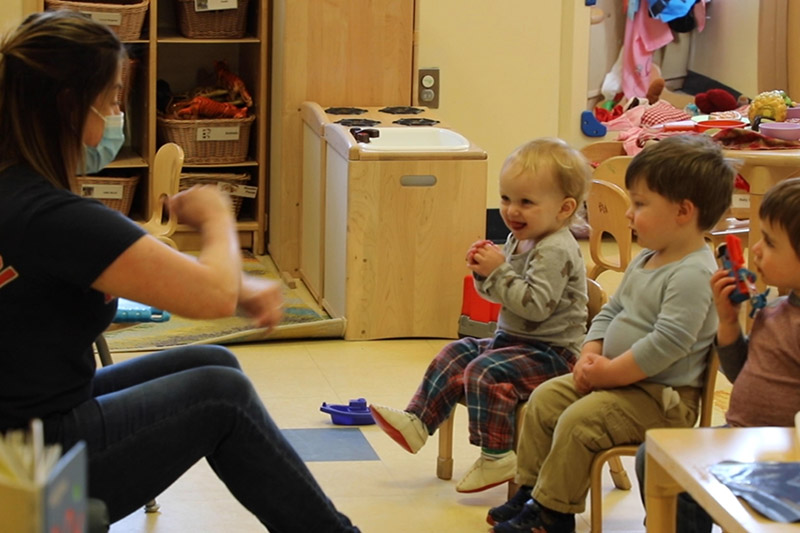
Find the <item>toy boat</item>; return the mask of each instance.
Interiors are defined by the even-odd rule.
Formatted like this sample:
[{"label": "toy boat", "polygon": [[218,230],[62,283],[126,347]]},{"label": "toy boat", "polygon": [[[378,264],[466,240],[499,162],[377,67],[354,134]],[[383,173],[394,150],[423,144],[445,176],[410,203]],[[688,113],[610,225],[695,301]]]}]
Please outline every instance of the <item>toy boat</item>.
[{"label": "toy boat", "polygon": [[339,425],[365,425],[374,424],[375,422],[364,398],[360,398],[350,400],[348,405],[328,404],[323,401],[320,411],[330,414],[333,423]]}]

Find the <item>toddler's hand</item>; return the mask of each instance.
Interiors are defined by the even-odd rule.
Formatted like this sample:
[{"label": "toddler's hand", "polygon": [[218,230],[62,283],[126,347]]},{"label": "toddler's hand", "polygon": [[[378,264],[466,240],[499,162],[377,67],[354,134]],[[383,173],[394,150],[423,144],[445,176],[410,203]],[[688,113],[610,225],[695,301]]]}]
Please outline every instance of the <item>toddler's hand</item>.
[{"label": "toddler's hand", "polygon": [[475,264],[474,259],[474,255],[476,251],[482,248],[487,245],[493,245],[492,241],[484,239],[475,242],[472,244],[466,255],[466,260],[467,264]]},{"label": "toddler's hand", "polygon": [[502,249],[489,241],[484,245],[479,247],[472,252],[471,256],[468,254],[467,268],[480,275],[485,277],[491,274],[494,270],[505,262],[505,257],[503,254]]},{"label": "toddler's hand", "polygon": [[731,293],[736,289],[735,278],[730,275],[728,269],[718,269],[712,276],[710,281],[711,285],[714,302],[716,308],[720,323],[738,324],[738,320],[740,308],[740,304],[734,304],[730,299]]}]

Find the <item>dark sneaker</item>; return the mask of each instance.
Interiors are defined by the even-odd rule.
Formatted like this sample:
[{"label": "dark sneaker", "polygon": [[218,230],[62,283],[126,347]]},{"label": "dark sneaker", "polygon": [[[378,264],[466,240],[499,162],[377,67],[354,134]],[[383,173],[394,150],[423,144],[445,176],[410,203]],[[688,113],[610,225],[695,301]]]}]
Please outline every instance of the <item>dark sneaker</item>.
[{"label": "dark sneaker", "polygon": [[537,533],[574,533],[575,529],[575,514],[555,514],[541,508],[535,500],[530,500],[519,514],[510,520],[495,525],[491,530],[494,533],[530,533],[534,531]]},{"label": "dark sneaker", "polygon": [[517,516],[522,510],[526,502],[531,499],[532,487],[525,486],[521,486],[511,499],[502,505],[490,509],[487,516],[487,522],[491,525],[507,521]]}]

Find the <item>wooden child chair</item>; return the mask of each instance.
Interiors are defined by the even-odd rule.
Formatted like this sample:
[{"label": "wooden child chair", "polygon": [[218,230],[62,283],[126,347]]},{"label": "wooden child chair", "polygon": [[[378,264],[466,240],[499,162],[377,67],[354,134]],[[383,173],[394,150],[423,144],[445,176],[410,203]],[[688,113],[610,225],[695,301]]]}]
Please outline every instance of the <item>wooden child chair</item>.
[{"label": "wooden child chair", "polygon": [[[629,444],[617,446],[601,452],[596,455],[592,463],[590,473],[590,493],[591,527],[592,533],[602,533],[602,474],[603,466],[608,463],[612,479],[616,488],[622,490],[630,490],[632,485],[620,459],[621,456],[635,456],[640,444]],[[719,366],[719,360],[716,348],[712,345],[709,350],[707,367],[702,388],[700,402],[699,427],[709,427],[712,419],[715,389]]]},{"label": "wooden child chair", "polygon": [[[632,248],[632,233],[625,215],[631,204],[627,194],[615,184],[596,179],[592,181],[587,201],[587,207],[588,221],[591,228],[589,240],[589,246],[590,256],[594,264],[587,275],[595,281],[601,273],[607,270],[624,272],[631,260]],[[619,256],[615,259],[611,259],[602,253],[603,235],[610,235],[616,243]]]},{"label": "wooden child chair", "polygon": [[[439,479],[448,480],[452,478],[453,464],[453,434],[455,414],[455,408],[450,415],[438,428],[438,454],[436,466],[436,474]],[[587,287],[588,301],[587,305],[588,317],[587,326],[607,301],[608,297],[601,285],[592,279],[587,279]],[[515,416],[516,424],[514,438],[514,449],[516,450],[525,410],[526,402],[522,402],[517,405]],[[513,480],[509,482],[508,493],[509,499],[517,491],[517,487]],[[465,405],[464,397],[458,403]]]}]

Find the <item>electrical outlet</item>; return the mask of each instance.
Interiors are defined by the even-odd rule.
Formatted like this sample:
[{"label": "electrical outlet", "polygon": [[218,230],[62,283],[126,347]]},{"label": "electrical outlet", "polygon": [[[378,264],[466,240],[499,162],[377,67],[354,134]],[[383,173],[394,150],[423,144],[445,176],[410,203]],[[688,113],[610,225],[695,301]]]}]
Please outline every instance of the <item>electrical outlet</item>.
[{"label": "electrical outlet", "polygon": [[438,108],[441,88],[440,83],[439,68],[427,68],[425,69],[420,69],[418,73],[418,97],[419,105],[425,106],[431,108]]}]

